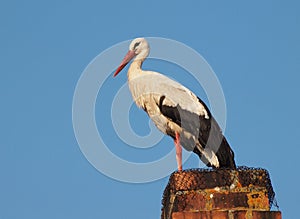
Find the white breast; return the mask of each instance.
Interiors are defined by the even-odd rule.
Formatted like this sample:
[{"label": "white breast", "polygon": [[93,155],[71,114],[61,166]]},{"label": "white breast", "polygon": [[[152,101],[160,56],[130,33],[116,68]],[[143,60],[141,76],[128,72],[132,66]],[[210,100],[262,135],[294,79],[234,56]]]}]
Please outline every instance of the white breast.
[{"label": "white breast", "polygon": [[[157,104],[159,104],[159,100],[161,96],[165,96],[164,105],[175,106],[180,105],[181,108],[202,116],[208,119],[209,118],[208,113],[203,105],[199,101],[196,95],[194,94],[188,89],[177,82],[165,76],[155,72],[148,71],[144,71],[134,77],[129,79],[129,88],[132,94],[134,100],[138,106],[144,108],[145,104],[149,105],[148,104],[153,101]],[[146,109],[149,110],[154,110],[155,106],[153,109]],[[154,103],[149,104],[152,106]]]}]

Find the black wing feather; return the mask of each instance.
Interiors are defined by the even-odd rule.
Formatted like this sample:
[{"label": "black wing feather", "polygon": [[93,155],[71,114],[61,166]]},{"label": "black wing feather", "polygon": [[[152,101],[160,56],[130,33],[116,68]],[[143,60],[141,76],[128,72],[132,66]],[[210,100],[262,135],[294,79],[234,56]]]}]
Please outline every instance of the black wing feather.
[{"label": "black wing feather", "polygon": [[[203,116],[197,114],[184,109],[180,105],[174,106],[163,105],[163,102],[166,97],[162,96],[159,102],[159,107],[162,114],[187,131],[198,138],[198,140],[203,147],[211,149],[215,153],[218,158],[220,167],[236,169],[234,158],[234,154],[216,121],[212,116],[209,111],[206,105],[198,98],[199,102],[203,105],[208,113],[209,117],[208,119]],[[187,139],[181,143],[188,151],[193,150],[201,159],[202,153],[194,146],[192,142]],[[168,133],[171,137],[175,138],[175,133],[169,132]],[[211,166],[209,163],[206,165]]]}]

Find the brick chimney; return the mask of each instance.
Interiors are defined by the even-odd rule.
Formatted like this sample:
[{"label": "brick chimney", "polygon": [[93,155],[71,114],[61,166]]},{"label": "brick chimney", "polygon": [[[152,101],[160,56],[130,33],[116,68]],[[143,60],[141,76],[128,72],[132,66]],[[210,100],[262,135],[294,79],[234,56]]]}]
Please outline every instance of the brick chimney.
[{"label": "brick chimney", "polygon": [[219,169],[215,170],[203,169],[199,169],[185,170],[181,172],[174,172],[170,177],[169,182],[164,191],[162,212],[161,219],[281,219],[281,211],[270,211],[272,205],[274,201],[275,194],[273,190],[269,175],[267,170],[258,168],[239,167],[237,170]]}]

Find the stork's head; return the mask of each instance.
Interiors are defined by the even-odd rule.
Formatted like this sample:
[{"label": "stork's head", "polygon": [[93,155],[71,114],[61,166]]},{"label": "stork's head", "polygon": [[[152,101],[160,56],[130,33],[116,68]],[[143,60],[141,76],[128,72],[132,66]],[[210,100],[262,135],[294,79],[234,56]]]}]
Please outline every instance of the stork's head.
[{"label": "stork's head", "polygon": [[136,38],[131,42],[129,47],[129,51],[134,51],[138,59],[139,58],[146,58],[148,56],[149,52],[149,45],[147,41],[143,38]]},{"label": "stork's head", "polygon": [[129,50],[125,56],[123,60],[119,66],[114,74],[114,77],[132,60],[135,56],[135,60],[141,60],[143,61],[148,55],[150,50],[148,42],[143,38],[136,38],[130,43]]}]

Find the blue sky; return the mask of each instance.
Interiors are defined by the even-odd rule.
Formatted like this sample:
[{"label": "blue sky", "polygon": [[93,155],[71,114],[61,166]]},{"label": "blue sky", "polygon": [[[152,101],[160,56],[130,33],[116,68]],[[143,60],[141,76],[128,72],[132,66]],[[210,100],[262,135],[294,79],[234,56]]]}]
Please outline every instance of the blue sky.
[{"label": "blue sky", "polygon": [[[72,124],[72,103],[75,87],[84,69],[99,53],[119,42],[141,36],[152,36],[169,38],[182,42],[196,50],[206,59],[217,75],[222,86],[226,100],[227,110],[227,123],[225,133],[235,152],[237,164],[265,168],[269,170],[280,208],[285,218],[296,218],[297,212],[299,191],[297,187],[300,177],[297,169],[300,149],[298,137],[300,132],[299,121],[300,28],[299,2],[295,1],[218,1],[213,3],[206,1],[173,3],[175,1],[108,1],[104,3],[97,1],[47,1],[6,1],[0,3],[0,42],[1,78],[0,82],[1,112],[0,164],[1,168],[0,197],[0,219],[28,218],[126,218],[158,218],[160,214],[162,192],[167,183],[167,177],[151,183],[135,184],[120,182],[107,177],[95,169],[82,154],[75,137]],[[97,101],[96,114],[98,127],[109,127],[103,131],[105,140],[120,157],[140,162],[152,160],[159,153],[172,149],[172,141],[167,137],[151,151],[130,148],[118,138],[111,127],[109,119],[103,120],[101,115],[109,109],[101,106],[101,102]],[[146,115],[140,110],[133,107],[132,112],[138,119],[131,115],[130,120],[137,133],[147,134],[149,130]],[[176,80],[181,81],[198,95],[207,100],[202,90],[191,78],[173,75]],[[106,91],[116,91],[127,79],[124,71],[117,79],[108,78]],[[168,66],[154,61],[145,61],[145,68],[162,72],[172,76]],[[197,157],[192,155],[184,168],[194,167],[198,165]],[[103,95],[104,101],[110,102],[113,95]]]}]

